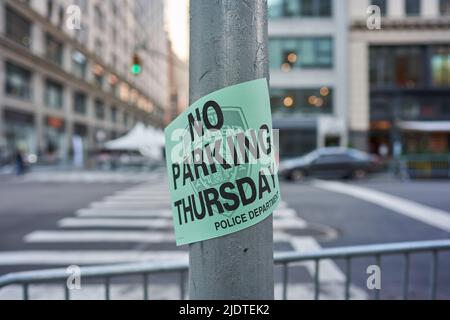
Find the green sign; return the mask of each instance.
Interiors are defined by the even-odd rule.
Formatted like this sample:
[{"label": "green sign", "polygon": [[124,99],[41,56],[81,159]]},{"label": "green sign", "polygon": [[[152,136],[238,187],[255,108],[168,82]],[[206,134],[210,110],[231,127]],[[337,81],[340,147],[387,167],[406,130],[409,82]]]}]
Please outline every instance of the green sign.
[{"label": "green sign", "polygon": [[198,100],[183,113],[176,118],[165,130],[167,167],[175,234],[177,245],[182,245],[222,236],[242,230],[258,223],[268,217],[279,204],[280,194],[275,161],[276,152],[271,122],[271,114],[267,79],[260,79],[224,88],[212,93]]}]

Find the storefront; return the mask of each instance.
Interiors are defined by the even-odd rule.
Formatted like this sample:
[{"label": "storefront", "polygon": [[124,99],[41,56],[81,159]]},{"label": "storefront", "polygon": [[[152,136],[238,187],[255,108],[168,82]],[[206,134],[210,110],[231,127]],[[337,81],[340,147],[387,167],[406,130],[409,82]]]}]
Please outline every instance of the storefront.
[{"label": "storefront", "polygon": [[49,116],[45,118],[45,139],[44,162],[50,164],[66,163],[67,159],[68,152],[67,143],[65,129],[65,123],[63,119],[56,117]]},{"label": "storefront", "polygon": [[282,160],[290,158],[302,156],[316,149],[317,148],[318,134],[318,128],[317,119],[312,118],[308,119],[298,119],[294,118],[290,119],[281,119],[275,118],[273,121],[273,128],[279,130],[279,143],[280,157]]},{"label": "storefront", "polygon": [[34,123],[34,116],[29,113],[13,111],[5,109],[3,116],[4,120],[4,134],[6,142],[6,149],[4,152],[4,159],[12,159],[12,156],[19,150],[26,155],[37,155],[37,144]]},{"label": "storefront", "polygon": [[450,121],[419,122],[412,121],[408,122],[403,122],[399,124],[403,132],[404,150],[406,154],[446,154],[450,152]]}]

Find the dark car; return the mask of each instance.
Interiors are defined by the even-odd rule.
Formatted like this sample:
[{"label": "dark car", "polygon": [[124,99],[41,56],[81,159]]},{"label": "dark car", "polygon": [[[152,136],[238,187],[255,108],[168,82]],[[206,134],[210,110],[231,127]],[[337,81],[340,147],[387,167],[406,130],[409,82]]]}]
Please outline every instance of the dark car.
[{"label": "dark car", "polygon": [[365,177],[370,173],[379,169],[379,161],[377,157],[355,149],[337,148],[324,148],[318,149],[304,156],[287,160],[280,162],[279,171],[280,176],[290,180],[297,181],[309,176],[321,178],[335,178],[348,179],[355,178],[360,179]]}]

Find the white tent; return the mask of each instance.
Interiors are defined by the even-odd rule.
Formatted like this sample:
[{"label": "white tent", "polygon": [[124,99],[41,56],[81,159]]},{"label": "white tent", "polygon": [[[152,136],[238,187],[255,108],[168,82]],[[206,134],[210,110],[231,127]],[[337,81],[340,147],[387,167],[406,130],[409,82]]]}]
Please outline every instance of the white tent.
[{"label": "white tent", "polygon": [[150,126],[146,128],[144,124],[139,123],[125,135],[117,139],[109,141],[105,143],[105,149],[109,150],[132,151],[140,151],[144,156],[159,160],[162,159],[162,149],[165,145],[165,141],[163,132]]}]

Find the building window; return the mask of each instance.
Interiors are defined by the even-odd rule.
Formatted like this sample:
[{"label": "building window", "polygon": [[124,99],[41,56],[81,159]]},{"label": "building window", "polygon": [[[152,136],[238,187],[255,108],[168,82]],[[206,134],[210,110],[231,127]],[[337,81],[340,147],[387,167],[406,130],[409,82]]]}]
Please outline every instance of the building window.
[{"label": "building window", "polygon": [[51,61],[59,65],[60,66],[62,66],[63,62],[63,44],[55,39],[52,35],[48,34],[46,36],[46,58]]},{"label": "building window", "polygon": [[116,44],[117,44],[118,40],[117,31],[116,27],[112,27],[112,35],[113,43]]},{"label": "building window", "polygon": [[105,29],[104,28],[104,17],[102,12],[99,6],[95,6],[94,11],[94,16],[96,23],[97,27],[101,30]]},{"label": "building window", "polygon": [[75,32],[75,37],[79,43],[86,44],[87,42],[89,30],[87,25],[81,23],[81,28],[79,29],[74,30]]},{"label": "building window", "polygon": [[73,104],[73,109],[75,113],[84,115],[85,113],[86,115],[87,107],[87,99],[86,94],[85,94],[81,92],[75,92],[73,97],[74,99]]},{"label": "building window", "polygon": [[406,0],[405,7],[406,5],[406,15],[409,16],[418,16],[420,15],[421,7],[421,0]]},{"label": "building window", "polygon": [[446,46],[434,47],[432,50],[432,59],[431,63],[432,73],[432,80],[434,86],[443,86],[450,87],[450,46]]},{"label": "building window", "polygon": [[86,16],[89,14],[88,9],[89,7],[87,2],[90,0],[75,0],[74,3],[76,5],[81,8],[81,11],[85,17]]},{"label": "building window", "polygon": [[332,0],[269,0],[268,2],[269,18],[288,17],[332,17]]},{"label": "building window", "polygon": [[105,71],[103,67],[97,64],[93,66],[94,84],[95,85],[100,88],[103,88],[104,80],[104,75]]},{"label": "building window", "polygon": [[53,0],[47,0],[47,19],[50,20],[52,19],[53,13]]},{"label": "building window", "polygon": [[113,106],[111,109],[111,119],[112,123],[117,123],[117,108]]},{"label": "building window", "polygon": [[371,94],[371,109],[370,114],[372,121],[377,121],[374,127],[378,130],[387,130],[393,125],[381,121],[391,121],[397,119],[409,121],[438,121],[436,120],[446,121],[450,120],[450,96],[449,92],[437,93],[410,92],[401,94],[397,92],[385,91],[375,92]]},{"label": "building window", "polygon": [[116,16],[117,18],[117,16],[119,12],[118,3],[116,1],[112,1],[111,4],[111,10],[115,18]]},{"label": "building window", "polygon": [[322,114],[329,114],[333,113],[333,89],[327,87],[306,89],[271,89],[271,100],[272,114],[282,116],[284,115],[289,116],[293,114],[309,114],[313,115]]},{"label": "building window", "polygon": [[31,36],[31,24],[29,20],[22,16],[17,13],[8,7],[6,7],[6,13],[5,11],[6,21],[6,36],[10,39],[23,46],[30,48],[31,40],[30,42]]},{"label": "building window", "polygon": [[31,83],[32,73],[25,69],[12,63],[6,62],[6,69],[5,90],[6,94],[20,98],[27,99],[31,99],[32,94]]},{"label": "building window", "polygon": [[450,0],[440,0],[440,14],[444,16],[450,16]]},{"label": "building window", "polygon": [[99,100],[96,100],[95,103],[95,113],[96,119],[100,120],[104,120],[105,118],[105,109],[103,101]]},{"label": "building window", "polygon": [[46,120],[45,132],[46,142],[46,157],[48,162],[53,163],[60,161],[64,159],[66,155],[66,143],[65,124],[64,120],[56,117],[47,117]]},{"label": "building window", "polygon": [[47,80],[46,82],[45,97],[45,103],[47,107],[54,109],[62,109],[63,107],[63,87],[61,84],[51,80]]},{"label": "building window", "polygon": [[31,113],[26,113],[5,109],[3,113],[4,124],[3,131],[6,144],[4,150],[11,154],[16,151],[18,146],[22,146],[23,152],[37,154],[37,149],[36,132],[34,127],[35,121],[35,116]]},{"label": "building window", "polygon": [[108,78],[109,78],[109,82],[111,93],[112,93],[117,97],[119,97],[119,88],[118,81],[119,81],[117,76],[113,74],[110,74]]},{"label": "building window", "polygon": [[59,7],[58,16],[58,25],[61,29],[62,27],[64,22],[65,12],[64,8],[62,5]]},{"label": "building window", "polygon": [[101,40],[100,39],[96,39],[94,45],[95,54],[99,57],[102,57],[103,53],[103,44]]},{"label": "building window", "polygon": [[420,46],[392,46],[386,47],[380,46],[370,47],[370,84],[374,87],[394,87],[415,88],[425,85],[425,48]]},{"label": "building window", "polygon": [[375,5],[379,7],[381,12],[381,15],[384,16],[387,14],[387,0],[372,0],[371,3],[373,5]]},{"label": "building window", "polygon": [[118,62],[117,55],[113,53],[111,56],[111,64],[114,68],[118,68],[117,67]]},{"label": "building window", "polygon": [[289,38],[269,39],[269,53],[270,67],[273,69],[280,69],[286,72],[298,68],[304,69],[319,68],[333,68],[333,43],[332,38],[327,37],[323,38]]},{"label": "building window", "polygon": [[87,60],[85,55],[79,51],[74,51],[72,54],[72,68],[73,74],[79,78],[84,79],[86,78],[87,66]]},{"label": "building window", "polygon": [[124,112],[123,115],[123,124],[126,128],[128,126],[128,122],[129,118],[128,113]]}]

